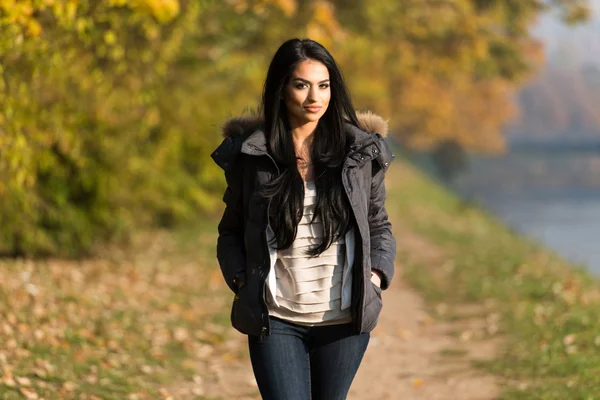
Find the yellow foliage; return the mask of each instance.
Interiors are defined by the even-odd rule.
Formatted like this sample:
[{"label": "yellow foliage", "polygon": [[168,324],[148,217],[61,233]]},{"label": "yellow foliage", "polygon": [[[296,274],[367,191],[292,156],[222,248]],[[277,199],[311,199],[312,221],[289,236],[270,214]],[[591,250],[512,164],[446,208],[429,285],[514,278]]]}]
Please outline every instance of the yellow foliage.
[{"label": "yellow foliage", "polygon": [[335,41],[343,39],[344,31],[337,19],[335,15],[335,9],[333,4],[325,0],[315,0],[312,5],[312,16],[306,28],[309,37],[321,43],[327,47],[331,47]]},{"label": "yellow foliage", "polygon": [[297,1],[295,0],[274,0],[275,2],[282,10],[287,17],[291,17],[295,15],[297,11]]},{"label": "yellow foliage", "polygon": [[526,35],[514,37],[505,34],[510,29],[524,32],[535,14],[534,0],[519,0],[518,10],[503,1],[430,0],[364,0],[351,2],[315,0],[303,4],[296,0],[226,0],[222,1],[136,0],[0,0],[0,71],[0,191],[11,196],[0,196],[0,250],[13,247],[20,251],[71,251],[75,241],[85,248],[99,231],[104,236],[125,231],[135,224],[187,219],[199,210],[207,211],[219,201],[211,193],[220,191],[223,179],[206,153],[219,142],[218,126],[225,117],[257,103],[269,58],[284,38],[307,36],[324,44],[335,56],[342,67],[358,109],[372,109],[390,120],[392,134],[408,145],[426,147],[450,138],[471,149],[498,151],[502,149],[501,124],[514,113],[510,96],[529,65],[540,61],[541,48]]},{"label": "yellow foliage", "polygon": [[180,5],[178,0],[133,0],[141,7],[147,9],[158,21],[162,23],[170,21],[178,15],[180,11]]},{"label": "yellow foliage", "polygon": [[129,7],[135,10],[141,10],[153,16],[158,22],[162,23],[169,22],[179,14],[180,10],[180,5],[179,0],[107,0],[110,7]]},{"label": "yellow foliage", "polygon": [[28,35],[35,37],[39,36],[42,32],[42,28],[40,24],[37,20],[33,19],[28,22],[27,31]]},{"label": "yellow foliage", "polygon": [[109,45],[112,45],[116,43],[117,38],[114,31],[109,31],[111,30],[104,32],[104,42]]}]

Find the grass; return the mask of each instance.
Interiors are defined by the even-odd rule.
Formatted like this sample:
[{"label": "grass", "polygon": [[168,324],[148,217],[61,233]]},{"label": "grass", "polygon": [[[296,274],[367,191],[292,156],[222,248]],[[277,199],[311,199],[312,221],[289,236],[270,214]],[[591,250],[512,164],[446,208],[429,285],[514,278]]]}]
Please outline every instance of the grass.
[{"label": "grass", "polygon": [[494,309],[500,316],[499,334],[505,336],[506,344],[498,360],[478,364],[502,377],[506,387],[501,400],[600,399],[600,285],[598,279],[582,268],[568,263],[552,252],[513,233],[497,220],[475,206],[466,204],[407,164],[399,162],[391,170],[388,188],[388,206],[391,217],[398,223],[397,227],[414,232],[440,251],[444,262],[431,262],[426,259],[402,254],[402,243],[398,243],[400,263],[405,265],[405,276],[423,293],[432,305],[441,301],[451,305],[486,302],[494,305]]},{"label": "grass", "polygon": [[82,261],[64,260],[0,260],[0,395],[1,399],[138,399],[169,399],[169,386],[175,382],[192,386],[200,347],[223,342],[228,322],[222,315],[228,307],[229,297],[216,264],[214,252],[216,221],[203,221],[194,227],[173,232],[155,232],[138,235],[131,248],[103,248],[101,257]]}]

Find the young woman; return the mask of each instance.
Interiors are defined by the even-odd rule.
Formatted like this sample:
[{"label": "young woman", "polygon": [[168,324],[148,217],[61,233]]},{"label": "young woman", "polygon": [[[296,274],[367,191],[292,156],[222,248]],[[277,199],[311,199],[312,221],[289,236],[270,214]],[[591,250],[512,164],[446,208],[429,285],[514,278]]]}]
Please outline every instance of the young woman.
[{"label": "young woman", "polygon": [[228,186],[223,197],[226,207],[218,229],[217,257],[226,282],[235,294],[231,315],[233,327],[248,336],[252,366],[263,399],[291,400],[319,399],[328,400],[345,399],[369,341],[369,332],[375,327],[382,306],[381,291],[388,288],[394,273],[395,242],[384,204],[385,197],[384,174],[394,157],[382,136],[387,134],[387,125],[381,118],[372,114],[356,115],[340,71],[331,54],[316,41],[294,39],[283,43],[274,56],[267,73],[260,115],[230,120],[224,127],[225,140],[211,156],[223,168]]}]

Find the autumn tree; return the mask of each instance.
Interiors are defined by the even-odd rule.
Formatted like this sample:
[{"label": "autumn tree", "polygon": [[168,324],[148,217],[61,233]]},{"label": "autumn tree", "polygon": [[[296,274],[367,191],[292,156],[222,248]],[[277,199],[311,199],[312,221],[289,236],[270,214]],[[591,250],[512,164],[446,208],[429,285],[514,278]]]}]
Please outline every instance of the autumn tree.
[{"label": "autumn tree", "polygon": [[[258,104],[263,80],[270,57],[283,40],[295,36],[314,38],[329,47],[342,65],[359,108],[369,108],[389,118],[395,134],[409,146],[426,147],[450,138],[466,148],[494,151],[502,149],[501,126],[513,111],[509,97],[540,59],[541,47],[528,35],[528,29],[545,7],[540,0],[360,0],[351,2],[338,0],[81,0],[7,0],[0,3],[0,252],[11,254],[79,254],[89,249],[96,239],[123,238],[134,229],[156,226],[172,226],[218,207],[223,181],[208,155],[220,139],[218,129],[226,117]],[[552,5],[563,11],[566,20],[577,21],[585,17],[584,0],[554,0]]]}]

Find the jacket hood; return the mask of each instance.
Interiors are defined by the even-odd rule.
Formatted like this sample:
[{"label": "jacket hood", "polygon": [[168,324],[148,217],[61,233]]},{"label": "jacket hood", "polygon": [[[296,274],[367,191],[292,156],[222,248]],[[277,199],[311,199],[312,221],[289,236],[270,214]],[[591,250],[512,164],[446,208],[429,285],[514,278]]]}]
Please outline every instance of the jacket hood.
[{"label": "jacket hood", "polygon": [[[268,155],[267,151],[266,138],[262,129],[264,122],[263,117],[254,111],[250,111],[247,116],[231,118],[224,124],[222,133],[224,138],[223,142],[211,155],[215,162],[226,171],[233,165],[238,154],[243,153],[251,155]],[[388,124],[382,117],[370,112],[357,112],[360,128],[346,122],[346,131],[350,140],[350,152],[348,156],[351,160],[359,164],[363,164],[371,160],[377,160],[382,169],[386,170],[394,157],[385,139],[388,133]]]},{"label": "jacket hood", "polygon": [[[252,110],[247,116],[236,117],[228,120],[223,127],[222,133],[225,138],[230,137],[247,136],[260,129],[264,122],[263,116]],[[373,134],[377,133],[384,137],[386,137],[388,133],[388,122],[380,116],[369,111],[364,112],[357,112],[357,116],[361,129],[365,132]]]}]

